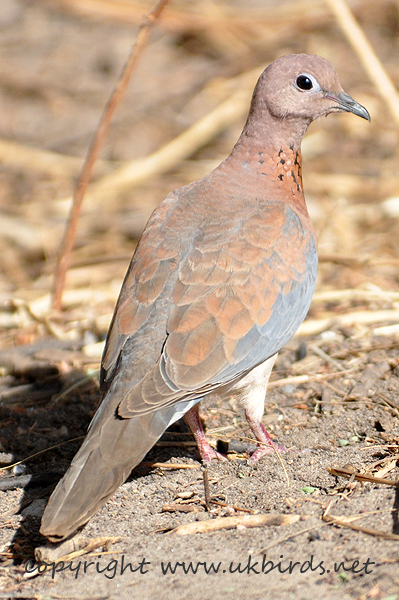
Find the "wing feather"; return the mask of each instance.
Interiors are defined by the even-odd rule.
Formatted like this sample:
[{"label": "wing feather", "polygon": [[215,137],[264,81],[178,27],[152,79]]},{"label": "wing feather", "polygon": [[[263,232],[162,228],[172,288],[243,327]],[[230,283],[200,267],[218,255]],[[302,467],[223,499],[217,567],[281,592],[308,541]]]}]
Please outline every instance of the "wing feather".
[{"label": "wing feather", "polygon": [[292,335],[305,316],[313,293],[317,264],[317,254],[313,236],[293,210],[281,203],[266,203],[244,219],[231,216],[225,229],[217,217],[207,219],[206,230],[198,224],[195,234],[172,210],[175,198],[171,198],[151,219],[130,266],[113,319],[103,360],[103,367],[109,392],[119,397],[118,415],[125,418],[147,413],[186,399],[190,400],[241,376],[277,352]]}]

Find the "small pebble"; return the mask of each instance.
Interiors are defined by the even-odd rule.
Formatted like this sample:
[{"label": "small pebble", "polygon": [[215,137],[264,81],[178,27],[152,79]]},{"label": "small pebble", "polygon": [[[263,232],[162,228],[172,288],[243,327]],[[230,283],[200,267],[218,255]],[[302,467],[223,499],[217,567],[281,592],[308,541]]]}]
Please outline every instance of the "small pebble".
[{"label": "small pebble", "polygon": [[323,340],[331,340],[337,337],[337,333],[329,330],[330,331],[325,331],[320,334],[320,338]]},{"label": "small pebble", "polygon": [[16,476],[22,475],[26,473],[27,468],[25,464],[18,464],[13,467],[13,474]]},{"label": "small pebble", "polygon": [[194,492],[192,491],[183,491],[185,492],[180,492],[176,494],[177,497],[183,499],[189,499],[193,497],[194,496]]},{"label": "small pebble", "polygon": [[0,452],[0,464],[11,464],[14,460],[14,455],[10,453],[2,452]]},{"label": "small pebble", "polygon": [[295,386],[291,384],[287,384],[282,387],[282,389],[283,393],[288,394],[293,394],[295,390]]}]

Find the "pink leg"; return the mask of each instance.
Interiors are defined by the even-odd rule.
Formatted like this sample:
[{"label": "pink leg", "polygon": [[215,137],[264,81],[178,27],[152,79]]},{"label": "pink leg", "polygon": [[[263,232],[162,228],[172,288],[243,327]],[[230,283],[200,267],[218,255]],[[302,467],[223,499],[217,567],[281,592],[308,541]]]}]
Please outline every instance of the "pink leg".
[{"label": "pink leg", "polygon": [[196,441],[199,453],[202,461],[208,463],[213,459],[223,460],[227,460],[226,457],[219,453],[211,447],[205,436],[198,412],[198,406],[197,404],[184,415],[184,419],[189,426]]},{"label": "pink leg", "polygon": [[249,413],[246,409],[245,413],[247,421],[255,437],[258,442],[256,450],[252,453],[248,461],[251,465],[256,462],[265,455],[273,452],[276,450],[285,452],[286,448],[283,446],[277,446],[273,441],[263,425],[260,421],[256,421]]}]

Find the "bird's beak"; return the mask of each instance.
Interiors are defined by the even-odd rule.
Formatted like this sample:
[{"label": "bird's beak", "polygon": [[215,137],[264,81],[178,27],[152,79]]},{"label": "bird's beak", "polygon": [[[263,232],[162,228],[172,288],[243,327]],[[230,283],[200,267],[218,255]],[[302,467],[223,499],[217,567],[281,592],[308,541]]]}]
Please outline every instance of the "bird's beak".
[{"label": "bird's beak", "polygon": [[331,99],[339,105],[338,109],[346,112],[350,112],[369,121],[371,120],[370,116],[366,108],[357,102],[349,95],[343,92],[337,94],[326,92],[324,97]]}]

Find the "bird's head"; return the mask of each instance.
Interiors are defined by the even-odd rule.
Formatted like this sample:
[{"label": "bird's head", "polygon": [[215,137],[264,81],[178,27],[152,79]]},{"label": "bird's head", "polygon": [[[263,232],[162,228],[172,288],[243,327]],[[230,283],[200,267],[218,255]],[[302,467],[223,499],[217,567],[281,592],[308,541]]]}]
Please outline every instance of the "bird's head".
[{"label": "bird's head", "polygon": [[367,110],[350,96],[343,91],[338,75],[329,61],[317,55],[297,54],[280,57],[265,69],[260,78],[254,93],[254,104],[261,103],[276,119],[303,119],[309,123],[317,118],[336,112],[350,112],[370,121],[370,116]]}]

